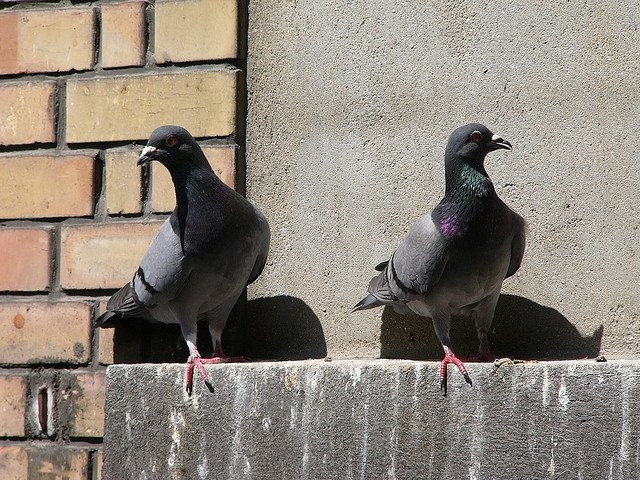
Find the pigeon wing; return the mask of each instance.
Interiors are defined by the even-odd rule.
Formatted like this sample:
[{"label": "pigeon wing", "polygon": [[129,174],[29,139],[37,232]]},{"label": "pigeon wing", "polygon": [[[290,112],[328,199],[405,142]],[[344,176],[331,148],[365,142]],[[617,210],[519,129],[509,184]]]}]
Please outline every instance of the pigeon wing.
[{"label": "pigeon wing", "polygon": [[447,263],[447,242],[434,222],[430,213],[420,218],[412,227],[401,242],[386,268],[387,276],[393,292],[396,297],[401,300],[407,300],[415,296],[423,296],[428,294],[440,279]]},{"label": "pigeon wing", "polygon": [[401,242],[389,261],[380,263],[375,269],[382,268],[382,272],[370,281],[368,292],[382,302],[387,303],[397,301],[407,301],[417,296],[423,296],[428,294],[441,277],[446,264],[446,241],[431,218],[431,214],[427,214],[419,219],[411,228]]},{"label": "pigeon wing", "polygon": [[138,269],[132,278],[131,282],[124,286],[109,299],[105,313],[96,319],[96,325],[103,327],[113,327],[123,318],[138,317],[148,318],[150,308],[173,298],[185,280],[186,262],[180,246],[180,239],[173,226],[170,218],[165,221],[144,256]]},{"label": "pigeon wing", "polygon": [[511,246],[511,257],[509,266],[505,278],[508,278],[517,272],[521,265],[525,249],[526,239],[526,224],[523,218],[514,212],[513,212],[513,223],[514,233]]},{"label": "pigeon wing", "polygon": [[173,299],[188,276],[189,270],[182,247],[178,230],[177,219],[174,214],[164,222],[143,258],[138,269],[134,275],[131,284],[136,301],[145,307],[149,308]]}]

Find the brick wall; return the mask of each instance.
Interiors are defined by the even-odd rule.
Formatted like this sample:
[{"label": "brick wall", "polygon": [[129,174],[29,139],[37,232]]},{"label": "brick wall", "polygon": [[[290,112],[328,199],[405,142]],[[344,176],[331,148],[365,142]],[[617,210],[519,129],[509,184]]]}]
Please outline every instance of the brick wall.
[{"label": "brick wall", "polygon": [[[175,203],[172,185],[166,171],[157,164],[141,170],[135,164],[141,147],[154,127],[168,123],[182,125],[199,138],[216,172],[230,185],[236,185],[237,165],[243,166],[244,84],[244,41],[239,41],[246,5],[236,0],[136,0],[44,3],[0,1],[0,479],[97,479],[100,475],[105,366],[114,361],[114,332],[92,330],[92,320],[99,314],[108,295],[128,281],[160,224]],[[128,337],[129,344],[140,344],[138,329]]]}]

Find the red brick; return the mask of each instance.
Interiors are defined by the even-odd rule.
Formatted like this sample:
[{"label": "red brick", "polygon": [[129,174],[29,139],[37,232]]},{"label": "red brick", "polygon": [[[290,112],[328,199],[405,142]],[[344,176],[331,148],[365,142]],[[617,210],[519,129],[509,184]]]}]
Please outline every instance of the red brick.
[{"label": "red brick", "polygon": [[55,7],[49,9],[4,11],[0,13],[0,74],[67,71],[72,70],[87,70],[93,68],[94,52],[94,23],[95,9],[90,7],[76,8],[61,8]]},{"label": "red brick", "polygon": [[133,1],[121,3],[103,3],[101,7],[101,63],[103,68],[130,66],[139,66],[144,64],[146,47],[144,30],[145,26],[144,12],[145,2]]},{"label": "red brick", "polygon": [[5,480],[87,480],[88,474],[89,454],[87,450],[64,446],[48,445],[46,447],[9,445],[11,446],[0,446],[0,479]]},{"label": "red brick", "polygon": [[119,288],[130,281],[149,245],[159,229],[161,222],[154,221],[149,223],[131,222],[121,222],[97,225],[80,225],[63,227],[62,232],[60,266],[60,282],[63,289],[94,289]]},{"label": "red brick", "polygon": [[56,141],[55,106],[56,84],[52,81],[40,80],[36,82],[18,82],[0,83],[0,136],[0,145],[14,145],[38,143],[51,143]]},{"label": "red brick", "polygon": [[2,302],[0,306],[0,363],[8,364],[68,363],[72,364],[85,363],[90,359],[91,310],[89,305],[75,302],[60,302],[56,303],[42,302]]},{"label": "red brick", "polygon": [[56,155],[38,156],[34,155],[0,156],[0,183],[2,187],[0,194],[0,218],[9,219],[89,216],[93,214],[94,202],[96,159],[91,155],[79,155]]},{"label": "red brick", "polygon": [[66,392],[64,400],[72,403],[72,419],[69,428],[69,433],[71,437],[102,437],[104,430],[105,377],[104,372],[95,372],[74,373],[75,380],[70,391]]},{"label": "red brick", "polygon": [[6,228],[0,229],[0,291],[44,291],[50,288],[51,269],[53,253],[52,248],[51,228],[46,227],[42,228]]},{"label": "red brick", "polygon": [[131,140],[146,140],[151,132],[157,127],[164,124],[176,124],[185,127],[194,137],[209,136],[228,136],[235,132],[236,122],[236,93],[239,70],[216,67],[210,70],[194,69],[182,69],[165,73],[149,73],[68,80],[66,95],[66,131],[68,143]]},{"label": "red brick", "polygon": [[24,423],[26,400],[26,374],[7,373],[7,371],[0,371],[0,437],[17,437],[25,435]]}]

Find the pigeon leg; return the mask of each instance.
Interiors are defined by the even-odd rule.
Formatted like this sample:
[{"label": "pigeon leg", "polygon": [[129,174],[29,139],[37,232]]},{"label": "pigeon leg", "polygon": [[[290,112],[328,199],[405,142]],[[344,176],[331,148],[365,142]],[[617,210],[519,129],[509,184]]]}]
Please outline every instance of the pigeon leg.
[{"label": "pigeon leg", "polygon": [[192,394],[193,388],[193,380],[194,368],[197,368],[199,373],[210,392],[214,392],[213,386],[205,369],[204,368],[200,353],[199,353],[195,344],[188,340],[186,342],[188,346],[190,353],[188,361],[186,376],[186,390],[189,396]]},{"label": "pigeon leg", "polygon": [[208,364],[213,364],[237,362],[245,362],[249,360],[243,356],[227,356],[224,352],[221,345],[221,338],[222,330],[215,320],[209,320],[209,329],[214,347],[214,352],[212,358],[205,358],[201,359],[202,362]]},{"label": "pigeon leg", "polygon": [[479,346],[477,354],[471,356],[465,359],[465,361],[474,362],[492,362],[498,358],[491,352],[488,339],[488,334],[493,318],[495,310],[500,294],[499,290],[480,302],[474,309],[472,313],[472,317],[475,325],[479,342]]},{"label": "pigeon leg", "polygon": [[432,312],[431,316],[435,332],[443,347],[445,355],[441,363],[440,374],[440,388],[446,397],[447,391],[447,366],[451,363],[455,365],[463,376],[468,384],[472,385],[471,379],[463,363],[454,353],[450,347],[451,343],[449,336],[449,324],[450,312]]},{"label": "pigeon leg", "polygon": [[450,362],[455,365],[463,376],[468,384],[472,386],[472,382],[466,368],[461,360],[457,358],[452,350],[448,346],[443,346],[445,352],[445,356],[441,363],[440,376],[440,388],[444,393],[445,397],[447,393],[447,367]]}]

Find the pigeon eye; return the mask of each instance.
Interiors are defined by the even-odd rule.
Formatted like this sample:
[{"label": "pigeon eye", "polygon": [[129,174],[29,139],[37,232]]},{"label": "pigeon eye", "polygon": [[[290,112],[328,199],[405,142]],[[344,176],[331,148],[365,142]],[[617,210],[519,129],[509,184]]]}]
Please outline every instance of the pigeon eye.
[{"label": "pigeon eye", "polygon": [[178,144],[178,138],[173,135],[171,135],[166,138],[165,143],[168,147],[173,147]]},{"label": "pigeon eye", "polygon": [[474,131],[471,135],[470,137],[471,141],[475,143],[479,143],[482,137],[481,133],[478,131]]}]

